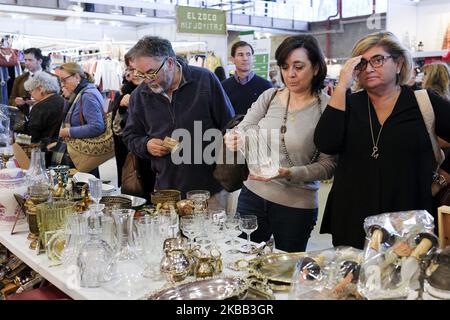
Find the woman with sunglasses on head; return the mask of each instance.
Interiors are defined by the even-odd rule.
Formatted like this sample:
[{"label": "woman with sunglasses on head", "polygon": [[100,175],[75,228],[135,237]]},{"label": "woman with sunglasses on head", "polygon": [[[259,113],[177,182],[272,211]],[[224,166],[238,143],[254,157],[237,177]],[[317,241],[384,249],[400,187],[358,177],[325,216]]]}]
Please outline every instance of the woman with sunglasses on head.
[{"label": "woman with sunglasses on head", "polygon": [[[424,209],[432,213],[432,200],[431,187],[435,166],[431,141],[414,93],[406,84],[409,79],[412,66],[411,55],[391,32],[378,32],[367,36],[358,41],[352,51],[352,57],[343,66],[340,76],[340,80],[316,129],[314,141],[321,152],[340,155],[332,188],[329,195],[321,227],[321,233],[332,233],[334,246],[347,245],[362,249],[365,239],[363,225],[364,219],[368,216],[389,212]],[[450,103],[429,91],[429,96],[436,116],[435,127],[437,135],[446,140],[450,138]],[[345,91],[356,81],[356,89],[363,89],[346,97]]]},{"label": "woman with sunglasses on head", "polygon": [[[74,62],[71,62],[60,65],[57,73],[60,79],[63,96],[68,99],[68,107],[65,111],[64,122],[64,127],[59,130],[59,137],[63,139],[68,138],[91,138],[99,136],[105,131],[105,124],[103,116],[103,98],[101,94],[94,84],[92,76],[85,72],[80,65]],[[75,167],[68,155],[67,150],[64,157],[68,163],[62,163]],[[99,178],[98,167],[90,172]]]}]

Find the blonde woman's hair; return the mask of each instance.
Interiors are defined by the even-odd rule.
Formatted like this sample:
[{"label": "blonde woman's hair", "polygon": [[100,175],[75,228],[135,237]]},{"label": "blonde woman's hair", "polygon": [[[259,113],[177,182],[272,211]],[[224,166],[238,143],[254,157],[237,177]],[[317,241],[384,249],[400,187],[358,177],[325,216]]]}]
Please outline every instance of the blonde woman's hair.
[{"label": "blonde woman's hair", "polygon": [[[396,62],[400,60],[403,62],[402,67],[397,79],[397,84],[402,85],[406,84],[409,80],[412,72],[413,63],[411,55],[408,49],[402,45],[396,36],[391,32],[386,31],[382,32],[376,32],[368,35],[359,40],[352,49],[352,58],[364,54],[368,50],[376,46],[382,46]],[[358,89],[362,89],[362,86],[357,82],[355,86]]]},{"label": "blonde woman's hair", "polygon": [[82,79],[85,79],[94,84],[94,80],[92,76],[88,73],[84,71],[82,67],[78,64],[74,62],[63,63],[59,68],[60,70],[64,70],[72,75],[78,74]]},{"label": "blonde woman's hair", "polygon": [[445,63],[439,62],[434,62],[434,63],[426,65],[423,68],[424,73],[427,75],[424,82],[422,84],[422,89],[431,89],[444,98],[450,100],[450,92],[449,88],[450,82],[450,72],[449,68]]}]

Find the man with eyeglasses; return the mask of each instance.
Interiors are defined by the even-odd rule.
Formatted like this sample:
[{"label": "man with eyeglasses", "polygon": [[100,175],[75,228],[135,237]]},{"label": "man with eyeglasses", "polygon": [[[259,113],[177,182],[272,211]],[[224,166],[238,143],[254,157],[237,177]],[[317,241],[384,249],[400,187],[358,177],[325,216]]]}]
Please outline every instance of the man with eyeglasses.
[{"label": "man with eyeglasses", "polygon": [[[216,129],[221,130],[234,115],[231,104],[220,83],[213,73],[206,69],[187,65],[184,61],[177,59],[171,44],[168,40],[151,36],[145,36],[128,53],[133,61],[136,71],[135,75],[145,80],[132,94],[130,99],[129,114],[123,134],[123,139],[131,152],[144,159],[150,160],[152,168],[156,175],[155,189],[177,189],[181,191],[184,198],[187,191],[198,189],[209,190],[211,194],[224,199],[221,187],[212,174],[215,165],[206,163],[204,157],[195,157],[196,153],[203,152],[209,142],[203,141],[203,135],[208,129]],[[191,140],[190,144],[186,143],[187,147],[183,145],[183,156],[189,155],[190,160],[177,165],[172,160],[170,148],[164,142],[165,137],[172,137],[172,133],[178,129],[183,129],[189,132]],[[202,131],[197,129],[200,122]],[[199,138],[202,142],[196,144]]]},{"label": "man with eyeglasses", "polygon": [[237,114],[246,114],[248,110],[261,94],[261,93],[270,88],[272,88],[272,84],[267,80],[257,75],[252,71],[252,67],[254,51],[253,47],[248,43],[244,41],[239,41],[232,45],[231,51],[232,61],[236,68],[234,76],[227,79],[222,82],[225,91],[230,99],[236,113]]}]

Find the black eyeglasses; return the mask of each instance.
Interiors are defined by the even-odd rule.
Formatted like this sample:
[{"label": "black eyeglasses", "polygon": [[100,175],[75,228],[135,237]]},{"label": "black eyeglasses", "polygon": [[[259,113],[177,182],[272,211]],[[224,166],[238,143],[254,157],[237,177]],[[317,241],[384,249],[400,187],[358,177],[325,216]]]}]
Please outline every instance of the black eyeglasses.
[{"label": "black eyeglasses", "polygon": [[143,73],[137,70],[135,70],[135,76],[141,79],[146,80],[151,80],[151,81],[155,80],[159,72],[162,68],[167,60],[167,56],[163,61],[159,68],[156,71],[152,72]]},{"label": "black eyeglasses", "polygon": [[60,79],[61,83],[65,83],[67,79],[75,75],[73,74],[72,74],[68,76]]},{"label": "black eyeglasses", "polygon": [[364,59],[361,59],[361,62],[354,68],[359,71],[364,71],[369,63],[374,68],[379,68],[383,66],[385,60],[390,58],[394,58],[390,55],[385,56],[381,55],[376,55],[368,60]]}]

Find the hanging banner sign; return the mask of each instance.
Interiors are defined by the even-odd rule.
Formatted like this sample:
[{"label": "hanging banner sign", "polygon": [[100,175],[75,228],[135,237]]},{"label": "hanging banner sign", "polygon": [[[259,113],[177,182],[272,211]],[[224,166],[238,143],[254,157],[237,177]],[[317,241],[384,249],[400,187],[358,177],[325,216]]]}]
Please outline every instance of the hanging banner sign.
[{"label": "hanging banner sign", "polygon": [[252,46],[254,50],[254,56],[252,70],[259,76],[269,80],[269,69],[270,59],[271,43],[271,39],[263,39],[255,40],[257,39],[248,41]]},{"label": "hanging banner sign", "polygon": [[227,35],[226,26],[226,12],[222,10],[199,8],[184,6],[176,6],[177,32],[182,33],[189,33],[212,34]]}]

